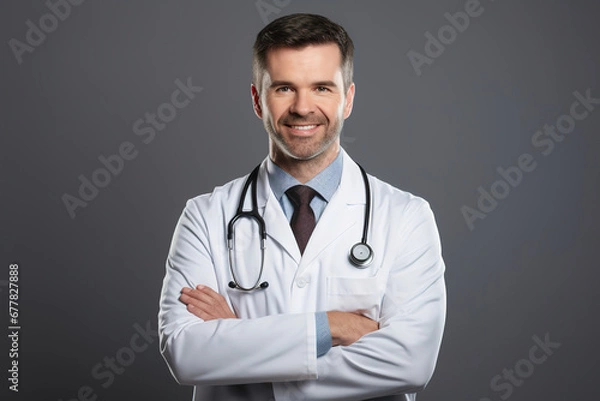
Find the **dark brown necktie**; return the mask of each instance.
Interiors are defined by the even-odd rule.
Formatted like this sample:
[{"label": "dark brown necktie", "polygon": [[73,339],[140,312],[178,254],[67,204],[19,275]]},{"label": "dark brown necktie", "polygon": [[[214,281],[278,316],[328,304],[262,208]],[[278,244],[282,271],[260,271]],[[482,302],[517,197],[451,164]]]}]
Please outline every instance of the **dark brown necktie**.
[{"label": "dark brown necktie", "polygon": [[291,219],[290,224],[300,250],[301,254],[303,254],[308,241],[315,226],[315,214],[310,206],[310,202],[317,193],[315,190],[308,186],[302,185],[297,185],[288,189],[286,193],[291,202],[294,206],[294,212]]}]

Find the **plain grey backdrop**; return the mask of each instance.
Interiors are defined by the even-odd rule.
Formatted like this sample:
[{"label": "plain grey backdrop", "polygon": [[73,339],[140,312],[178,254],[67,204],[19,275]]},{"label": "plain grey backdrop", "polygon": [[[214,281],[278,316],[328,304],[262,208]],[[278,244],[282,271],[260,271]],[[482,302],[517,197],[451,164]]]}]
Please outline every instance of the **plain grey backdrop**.
[{"label": "plain grey backdrop", "polygon": [[[275,16],[298,12],[320,13],[343,25],[354,40],[356,97],[353,114],[345,123],[342,146],[372,174],[428,200],[436,214],[447,269],[448,305],[447,325],[435,375],[418,400],[544,400],[589,399],[597,393],[599,243],[600,103],[575,106],[578,120],[568,116],[577,95],[600,99],[600,7],[594,1],[482,0],[477,9],[472,1],[302,1],[298,0],[226,1],[86,1],[78,5],[56,0],[26,2],[10,0],[2,4],[0,36],[3,40],[1,92],[1,289],[3,332],[8,333],[8,264],[19,264],[19,393],[8,391],[9,341],[5,333],[1,342],[2,400],[69,400],[90,391],[100,400],[191,400],[191,388],[176,385],[159,353],[155,330],[166,255],[176,222],[187,199],[247,173],[267,155],[267,134],[253,113],[250,100],[251,47],[258,31]],[[512,175],[513,184],[494,184],[503,178],[497,170],[515,166],[523,154],[529,154],[535,170]],[[189,95],[189,104],[178,109],[169,104],[177,82],[203,88]],[[70,214],[63,198],[76,199],[83,179],[98,181],[104,186],[90,191]],[[168,121],[152,137],[145,115],[158,112]],[[552,136],[536,132],[559,122],[567,133]],[[537,340],[555,343],[550,349],[529,355]],[[470,228],[462,212],[467,207],[478,213]],[[102,174],[102,160],[113,160],[114,174]],[[132,160],[110,159],[123,145]],[[493,190],[500,200],[477,201]],[[478,16],[459,21],[466,7]],[[410,61],[419,53],[419,69]],[[107,366],[112,358],[117,362],[113,372]]]}]

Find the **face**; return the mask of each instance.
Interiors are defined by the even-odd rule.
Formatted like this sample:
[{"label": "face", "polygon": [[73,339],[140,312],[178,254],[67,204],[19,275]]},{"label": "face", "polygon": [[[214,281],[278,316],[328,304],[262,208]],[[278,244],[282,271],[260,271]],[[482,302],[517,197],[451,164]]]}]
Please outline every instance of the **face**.
[{"label": "face", "polygon": [[344,120],[351,114],[354,94],[354,83],[344,92],[341,64],[341,53],[337,45],[333,44],[311,45],[300,49],[284,48],[272,50],[267,54],[267,66],[263,76],[261,94],[253,84],[252,91],[254,109],[258,117],[262,119],[270,140],[270,152],[272,161],[284,163],[320,158],[333,160],[339,148],[339,138]]}]

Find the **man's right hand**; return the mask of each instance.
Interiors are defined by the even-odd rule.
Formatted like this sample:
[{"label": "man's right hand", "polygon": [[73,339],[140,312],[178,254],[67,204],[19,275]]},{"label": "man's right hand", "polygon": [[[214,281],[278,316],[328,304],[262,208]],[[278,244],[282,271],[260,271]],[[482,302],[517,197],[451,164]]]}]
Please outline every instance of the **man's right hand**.
[{"label": "man's right hand", "polygon": [[340,345],[345,346],[350,345],[359,339],[364,335],[374,331],[379,328],[378,322],[354,312],[329,311],[327,313],[332,339],[332,345],[336,346]]}]

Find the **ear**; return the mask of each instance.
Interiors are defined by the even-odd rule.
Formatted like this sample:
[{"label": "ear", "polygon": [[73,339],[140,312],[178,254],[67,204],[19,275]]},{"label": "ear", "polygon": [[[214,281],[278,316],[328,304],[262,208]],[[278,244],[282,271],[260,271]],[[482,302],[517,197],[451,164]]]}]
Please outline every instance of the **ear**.
[{"label": "ear", "polygon": [[259,93],[255,85],[251,83],[251,95],[253,104],[253,108],[255,113],[259,119],[262,119],[262,109],[260,103],[260,98]]},{"label": "ear", "polygon": [[353,82],[348,89],[347,93],[346,93],[344,109],[344,116],[343,118],[345,119],[349,117],[352,111],[353,107],[353,103],[355,92],[355,85]]}]

